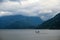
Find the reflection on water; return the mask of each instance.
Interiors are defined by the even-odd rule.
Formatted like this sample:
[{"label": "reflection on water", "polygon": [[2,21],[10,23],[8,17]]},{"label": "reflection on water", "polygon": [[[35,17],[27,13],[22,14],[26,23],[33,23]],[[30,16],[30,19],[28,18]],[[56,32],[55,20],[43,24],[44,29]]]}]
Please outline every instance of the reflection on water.
[{"label": "reflection on water", "polygon": [[34,30],[30,29],[32,30],[28,29],[22,29],[20,30],[0,30],[0,40],[60,40],[60,30]]}]

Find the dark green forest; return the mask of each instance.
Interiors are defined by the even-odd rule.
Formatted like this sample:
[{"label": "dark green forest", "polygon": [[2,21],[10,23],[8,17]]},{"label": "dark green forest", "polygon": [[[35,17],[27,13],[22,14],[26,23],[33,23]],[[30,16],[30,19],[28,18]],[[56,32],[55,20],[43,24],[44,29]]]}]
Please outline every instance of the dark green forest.
[{"label": "dark green forest", "polygon": [[39,25],[37,24],[41,24],[43,22],[40,18],[40,17],[33,16],[33,17],[28,16],[16,15],[12,15],[10,16],[6,16],[0,17],[0,29],[34,29]]},{"label": "dark green forest", "polygon": [[37,29],[60,29],[60,13],[57,14],[57,15],[50,19],[46,21],[40,25],[38,25]]}]

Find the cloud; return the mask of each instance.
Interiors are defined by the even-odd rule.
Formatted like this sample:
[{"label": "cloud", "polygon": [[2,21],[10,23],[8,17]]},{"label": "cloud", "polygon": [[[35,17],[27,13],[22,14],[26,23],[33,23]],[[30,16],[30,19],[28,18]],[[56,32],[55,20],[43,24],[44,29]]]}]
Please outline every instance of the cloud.
[{"label": "cloud", "polygon": [[18,2],[5,2],[0,5],[0,10],[10,11],[14,11],[18,9],[20,7]]},{"label": "cloud", "polygon": [[20,1],[18,0],[9,0],[12,1]]},{"label": "cloud", "polygon": [[[0,3],[0,11],[3,11],[4,12],[6,11],[6,12],[9,12],[13,14],[20,14],[20,15],[25,15],[25,16],[41,16],[42,13],[42,17],[44,19],[46,16],[44,16],[44,14],[49,14],[50,16],[52,15],[53,16],[56,15],[57,12],[60,12],[60,0],[4,0],[2,1],[0,0],[2,2]],[[6,13],[2,14],[2,15],[5,15]],[[9,13],[6,14],[9,15]],[[52,14],[50,15],[50,14]],[[1,13],[0,13],[1,14]]]},{"label": "cloud", "polygon": [[4,11],[0,11],[0,16],[12,15],[12,13],[10,12],[5,11],[4,13]]},{"label": "cloud", "polygon": [[1,3],[3,1],[1,0],[0,0]]}]

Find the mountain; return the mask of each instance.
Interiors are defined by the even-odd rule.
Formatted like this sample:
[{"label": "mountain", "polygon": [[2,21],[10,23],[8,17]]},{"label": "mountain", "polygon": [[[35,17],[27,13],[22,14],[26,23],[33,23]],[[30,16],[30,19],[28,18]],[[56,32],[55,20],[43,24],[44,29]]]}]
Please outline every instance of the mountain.
[{"label": "mountain", "polygon": [[60,14],[59,12],[56,16],[46,21],[37,27],[39,29],[60,29]]},{"label": "mountain", "polygon": [[39,18],[41,17],[34,16],[30,17],[32,16],[28,16],[16,15],[9,15],[11,16],[6,16],[0,17],[0,29],[25,29],[30,28],[28,29],[33,28],[35,28],[37,25],[42,23],[43,21]]}]

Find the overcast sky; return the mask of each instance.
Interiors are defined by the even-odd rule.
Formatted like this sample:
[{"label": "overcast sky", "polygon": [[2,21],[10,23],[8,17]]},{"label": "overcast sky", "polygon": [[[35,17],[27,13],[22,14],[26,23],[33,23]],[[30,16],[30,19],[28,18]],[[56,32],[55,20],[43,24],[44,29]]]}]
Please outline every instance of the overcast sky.
[{"label": "overcast sky", "polygon": [[[48,18],[55,15],[60,12],[60,0],[0,0],[0,16],[9,15],[14,15],[18,14],[28,16],[38,16],[44,20],[46,20],[46,18]],[[48,14],[48,17],[47,16]]]}]

